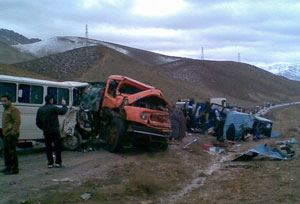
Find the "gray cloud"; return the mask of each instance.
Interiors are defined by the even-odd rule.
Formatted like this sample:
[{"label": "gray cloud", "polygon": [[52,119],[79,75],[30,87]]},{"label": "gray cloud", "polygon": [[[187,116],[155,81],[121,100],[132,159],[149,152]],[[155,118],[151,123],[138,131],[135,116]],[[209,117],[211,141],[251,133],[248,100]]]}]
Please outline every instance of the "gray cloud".
[{"label": "gray cloud", "polygon": [[[273,1],[245,0],[234,1],[220,0],[201,1],[191,0],[186,0],[183,7],[168,15],[154,16],[133,12],[137,1],[133,0],[124,1],[120,0],[66,0],[62,1],[58,0],[25,1],[20,0],[1,0],[0,5],[0,23],[1,27],[14,30],[28,37],[38,37],[44,39],[56,36],[84,36],[84,25],[89,24],[89,34],[90,38],[117,43],[142,49],[186,57],[200,58],[202,46],[205,50],[205,58],[217,60],[237,60],[237,52],[240,52],[242,61],[254,64],[284,62],[299,63],[300,49],[299,35],[300,31],[300,3],[284,0]],[[173,9],[170,3],[165,9],[167,13]],[[161,0],[162,5],[166,0]]]}]

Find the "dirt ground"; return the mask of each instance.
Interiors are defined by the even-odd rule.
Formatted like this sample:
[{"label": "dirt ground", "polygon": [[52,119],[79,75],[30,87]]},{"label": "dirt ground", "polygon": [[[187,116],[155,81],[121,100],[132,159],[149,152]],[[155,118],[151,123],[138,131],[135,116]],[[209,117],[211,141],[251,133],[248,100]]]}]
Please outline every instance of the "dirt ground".
[{"label": "dirt ground", "polygon": [[[216,155],[210,154],[202,148],[203,143],[211,145],[215,138],[208,135],[191,134],[186,137],[183,142],[170,145],[168,151],[152,153],[127,147],[120,154],[113,154],[106,151],[101,147],[98,151],[84,152],[80,151],[70,152],[63,152],[63,162],[66,167],[61,169],[48,169],[45,153],[42,149],[19,151],[20,169],[20,175],[5,176],[0,174],[0,203],[7,204],[14,203],[47,204],[57,203],[76,204],[80,203],[129,204],[166,204],[171,203],[178,204],[187,203],[191,204],[208,203],[300,203],[299,191],[300,187],[298,180],[300,173],[298,169],[300,157],[300,148],[298,144],[293,145],[296,154],[291,161],[280,161],[262,157],[258,157],[248,162],[234,162],[230,161],[237,155],[261,143],[272,145],[278,140],[283,140],[293,137],[300,141],[299,137],[296,133],[300,120],[299,114],[300,106],[294,106],[272,110],[266,117],[274,121],[274,130],[281,132],[283,137],[271,139],[263,139],[258,142],[250,141],[240,143],[229,148],[224,152]],[[185,150],[183,146],[197,137],[199,140],[191,145]],[[90,197],[86,200],[80,197],[86,192]],[[0,168],[3,164],[3,158],[0,158]]]}]

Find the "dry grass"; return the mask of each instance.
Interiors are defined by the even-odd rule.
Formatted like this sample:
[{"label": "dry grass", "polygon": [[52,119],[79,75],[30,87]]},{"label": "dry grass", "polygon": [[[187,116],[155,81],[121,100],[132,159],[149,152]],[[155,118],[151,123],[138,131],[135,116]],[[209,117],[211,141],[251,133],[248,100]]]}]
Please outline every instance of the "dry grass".
[{"label": "dry grass", "polygon": [[[190,194],[176,203],[186,203],[191,204],[206,203],[219,204],[238,203],[236,204],[253,203],[261,204],[270,203],[296,204],[300,203],[299,193],[300,185],[298,181],[300,174],[299,168],[300,154],[300,146],[296,144],[292,146],[296,153],[292,160],[288,161],[281,161],[269,159],[253,159],[252,161],[238,162],[231,163],[235,165],[248,165],[253,167],[248,169],[240,168],[223,168],[219,176],[213,176],[208,179],[206,185]],[[297,127],[300,123],[299,111],[300,107],[299,105],[297,106],[287,107],[274,110],[266,115],[267,118],[272,119],[274,123],[274,127],[277,131],[282,130],[283,137],[271,139],[266,139],[262,142],[269,144],[278,140],[285,140],[293,136],[299,141],[300,141],[299,135],[295,136],[296,134]],[[241,144],[241,148],[248,145],[248,143]]]},{"label": "dry grass", "polygon": [[[29,202],[29,204],[36,204],[38,200],[41,204],[64,203],[87,203],[91,204],[95,203],[108,204],[126,203],[135,204],[145,200],[151,200],[151,203],[157,203],[159,199],[172,191],[176,191],[180,189],[184,183],[190,179],[190,175],[193,170],[191,166],[185,164],[180,154],[173,150],[169,150],[162,153],[142,153],[137,155],[125,156],[128,157],[134,157],[134,161],[128,162],[123,165],[113,167],[103,179],[91,179],[81,184],[65,184],[52,186],[44,189],[39,193],[31,196],[32,198]],[[91,193],[91,199],[85,201],[79,197],[85,193]]]},{"label": "dry grass", "polygon": [[165,185],[162,181],[158,180],[157,176],[155,176],[155,174],[150,171],[146,169],[140,169],[131,177],[130,177],[128,182],[124,189],[126,194],[133,195],[142,195],[146,196],[153,195],[159,192],[160,190],[165,189]]},{"label": "dry grass", "polygon": [[300,119],[299,115],[300,109],[300,105],[294,105],[296,106],[291,106],[277,109],[273,110],[265,115],[264,117],[265,117],[273,121],[273,130],[276,131],[280,132],[283,136],[284,137],[295,137],[299,135],[297,132],[298,131],[298,127],[300,124]]}]

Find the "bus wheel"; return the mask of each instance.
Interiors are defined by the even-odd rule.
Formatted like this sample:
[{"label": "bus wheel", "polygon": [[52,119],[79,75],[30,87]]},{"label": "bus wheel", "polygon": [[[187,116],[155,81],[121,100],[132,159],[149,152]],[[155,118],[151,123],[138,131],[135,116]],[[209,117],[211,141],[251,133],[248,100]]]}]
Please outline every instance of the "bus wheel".
[{"label": "bus wheel", "polygon": [[73,151],[74,150],[78,149],[81,146],[82,138],[79,132],[75,131],[74,134],[75,135],[66,135],[62,140],[62,145],[64,149]]},{"label": "bus wheel", "polygon": [[106,132],[108,133],[106,137],[106,147],[108,151],[113,152],[118,152],[121,148],[122,144],[122,137],[124,133],[125,129],[125,125],[123,119],[119,117],[114,116],[112,120],[108,131]]},{"label": "bus wheel", "polygon": [[3,151],[4,147],[4,141],[2,137],[0,137],[0,155]]}]

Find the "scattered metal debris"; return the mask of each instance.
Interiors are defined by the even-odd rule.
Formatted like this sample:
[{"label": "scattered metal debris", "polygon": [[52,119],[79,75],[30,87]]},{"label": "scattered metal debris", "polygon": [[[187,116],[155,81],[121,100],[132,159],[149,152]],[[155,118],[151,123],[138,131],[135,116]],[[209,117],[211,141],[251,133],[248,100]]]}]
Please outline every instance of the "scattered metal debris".
[{"label": "scattered metal debris", "polygon": [[240,164],[236,165],[229,165],[225,167],[228,168],[240,168],[249,169],[253,167],[254,166],[249,165],[245,165]]},{"label": "scattered metal debris", "polygon": [[70,178],[66,177],[68,178],[58,179],[52,179],[52,182],[73,182],[74,180]]},{"label": "scattered metal debris", "polygon": [[80,196],[80,197],[85,200],[89,200],[91,198],[91,194],[89,193],[85,193]]},{"label": "scattered metal debris", "polygon": [[281,151],[276,148],[271,148],[266,146],[268,145],[265,144],[261,144],[253,148],[239,156],[235,159],[232,161],[237,161],[248,160],[252,159],[257,156],[260,155],[282,160],[287,160],[291,159],[292,155],[287,154],[283,154]]},{"label": "scattered metal debris", "polygon": [[211,146],[207,144],[203,144],[202,147],[202,149],[208,152],[209,154],[214,155],[215,155],[225,152],[225,149],[221,147],[211,147]]},{"label": "scattered metal debris", "polygon": [[211,155],[215,155],[225,152],[225,149],[220,147],[210,147],[208,153]]},{"label": "scattered metal debris", "polygon": [[298,141],[294,138],[290,138],[289,140],[277,141],[276,142],[277,145],[294,144],[298,144]]},{"label": "scattered metal debris", "polygon": [[194,143],[198,142],[200,138],[196,138],[194,139],[190,142],[183,146],[183,148],[184,150],[188,148],[188,146],[189,146]]}]

